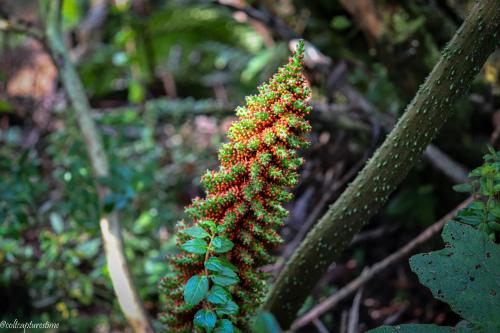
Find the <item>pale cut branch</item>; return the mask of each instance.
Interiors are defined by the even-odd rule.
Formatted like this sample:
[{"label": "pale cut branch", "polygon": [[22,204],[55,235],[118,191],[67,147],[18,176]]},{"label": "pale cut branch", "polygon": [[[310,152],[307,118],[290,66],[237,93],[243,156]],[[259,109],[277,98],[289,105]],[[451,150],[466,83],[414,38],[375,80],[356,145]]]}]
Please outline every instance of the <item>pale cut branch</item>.
[{"label": "pale cut branch", "polygon": [[[59,25],[61,0],[45,0],[44,7],[45,31],[47,46],[58,69],[61,80],[73,107],[80,130],[85,142],[88,155],[96,181],[99,197],[101,203],[110,190],[104,186],[98,183],[97,179],[110,176],[108,159],[103,148],[102,141],[91,115],[91,109],[81,81],[70,59],[68,50],[64,44]],[[125,256],[120,226],[117,213],[115,211],[108,214],[103,212],[100,219],[100,227],[105,250],[105,254],[111,279],[116,296],[126,319],[135,332],[154,332],[140,300],[132,279]]]}]

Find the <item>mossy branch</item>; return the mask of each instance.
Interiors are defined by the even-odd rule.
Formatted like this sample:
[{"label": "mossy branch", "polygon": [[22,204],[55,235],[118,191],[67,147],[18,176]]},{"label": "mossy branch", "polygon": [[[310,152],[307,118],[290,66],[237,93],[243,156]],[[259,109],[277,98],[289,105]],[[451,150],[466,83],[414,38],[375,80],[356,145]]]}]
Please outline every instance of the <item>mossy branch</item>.
[{"label": "mossy branch", "polygon": [[500,16],[500,0],[484,0],[476,3],[468,17],[444,50],[441,58],[418,92],[397,124],[385,141],[353,182],[314,227],[291,259],[277,281],[265,304],[265,308],[273,313],[284,328],[288,328],[308,295],[317,282],[348,245],[353,237],[386,202],[388,197],[404,178],[420,157],[427,146],[437,134],[443,124],[452,112],[452,105],[457,99],[465,94],[482,65],[498,43]]},{"label": "mossy branch", "polygon": [[[96,178],[108,177],[110,173],[108,160],[103,147],[102,141],[91,115],[91,109],[85,91],[74,66],[69,57],[69,53],[64,43],[60,29],[60,16],[61,0],[47,0],[43,3],[44,14],[46,47],[50,52],[53,60],[58,69],[61,80],[73,107],[78,125],[86,146],[88,157],[91,163],[93,173]],[[100,226],[108,268],[116,296],[126,319],[135,332],[154,332],[144,310],[133,282],[126,261],[118,216],[115,211],[108,214],[102,213],[100,220]],[[109,189],[96,182],[100,203],[109,192]]]}]

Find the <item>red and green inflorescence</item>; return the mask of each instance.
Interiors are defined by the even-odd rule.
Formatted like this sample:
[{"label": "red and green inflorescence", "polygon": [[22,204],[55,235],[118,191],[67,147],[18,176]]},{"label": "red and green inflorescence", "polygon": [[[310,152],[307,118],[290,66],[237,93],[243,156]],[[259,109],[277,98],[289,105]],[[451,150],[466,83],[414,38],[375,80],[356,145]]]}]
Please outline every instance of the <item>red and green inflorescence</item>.
[{"label": "red and green inflorescence", "polygon": [[266,275],[258,268],[273,261],[268,251],[282,241],[276,230],[282,225],[287,212],[282,205],[293,197],[286,190],[297,183],[298,169],[304,160],[297,156],[297,150],[308,145],[303,133],[310,131],[310,124],[304,117],[312,111],[308,101],[310,90],[302,73],[304,45],[300,40],[294,53],[289,60],[269,81],[258,88],[258,94],[246,98],[246,106],[235,109],[239,120],[232,124],[227,134],[229,142],[222,145],[219,152],[220,167],[218,171],[208,171],[201,179],[206,192],[205,199],[195,198],[186,211],[190,222],[178,222],[178,244],[183,251],[170,258],[170,272],[162,281],[162,293],[166,300],[162,321],[166,324],[168,332],[186,332],[201,331],[232,332],[243,326],[261,303],[266,292]]}]

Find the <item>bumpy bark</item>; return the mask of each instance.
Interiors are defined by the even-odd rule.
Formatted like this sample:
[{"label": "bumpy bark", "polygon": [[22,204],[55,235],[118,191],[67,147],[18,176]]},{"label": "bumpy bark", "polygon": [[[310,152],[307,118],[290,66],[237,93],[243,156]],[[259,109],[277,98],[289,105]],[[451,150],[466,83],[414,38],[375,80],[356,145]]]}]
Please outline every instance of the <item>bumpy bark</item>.
[{"label": "bumpy bark", "polygon": [[[225,258],[238,269],[239,283],[228,290],[239,307],[239,314],[230,318],[232,322],[241,327],[261,303],[266,293],[265,274],[258,269],[273,260],[267,251],[282,241],[277,231],[287,213],[282,204],[292,198],[287,189],[297,183],[297,170],[303,161],[295,151],[308,143],[302,135],[311,129],[305,117],[312,110],[307,101],[311,92],[302,73],[303,42],[299,42],[296,52],[269,82],[260,86],[258,95],[247,97],[246,106],[235,109],[239,119],[228,131],[229,143],[224,144],[219,151],[220,167],[218,171],[209,171],[202,178],[202,184],[207,191],[204,199],[196,198],[186,210],[191,221],[178,223],[179,245],[191,238],[181,232],[189,227],[200,226],[211,232],[204,222],[209,220],[224,228],[222,235],[235,243],[233,248]],[[211,305],[205,301],[192,308],[183,301],[183,287],[191,276],[204,274],[203,262],[207,260],[205,254],[194,254],[182,252],[170,259],[171,271],[162,282],[162,292],[167,299],[162,318],[170,332],[191,332],[194,313],[201,309],[210,309]]]},{"label": "bumpy bark", "polygon": [[316,283],[347,246],[352,238],[369,219],[375,214],[386,201],[390,194],[404,178],[452,112],[452,104],[466,92],[485,60],[498,43],[500,16],[500,0],[484,0],[477,3],[464,23],[444,50],[441,58],[393,130],[355,180],[313,228],[289,262],[277,281],[264,307],[273,313],[284,328],[289,327],[297,312]]}]

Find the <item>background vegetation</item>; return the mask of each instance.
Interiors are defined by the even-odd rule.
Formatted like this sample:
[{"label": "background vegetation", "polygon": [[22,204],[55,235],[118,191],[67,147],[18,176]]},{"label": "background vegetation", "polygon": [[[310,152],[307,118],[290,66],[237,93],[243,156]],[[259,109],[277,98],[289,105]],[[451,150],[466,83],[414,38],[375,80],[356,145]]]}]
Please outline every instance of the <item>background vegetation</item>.
[{"label": "background vegetation", "polygon": [[[90,101],[111,165],[111,176],[97,180],[113,189],[105,198],[105,209],[119,211],[127,258],[141,297],[149,314],[155,319],[160,311],[157,284],[167,270],[165,256],[175,250],[173,228],[190,198],[201,194],[199,178],[207,168],[215,168],[217,149],[230,122],[234,120],[233,109],[288,58],[290,40],[302,35],[311,45],[305,63],[313,92],[312,147],[302,152],[306,160],[285,227],[281,232],[286,242],[276,250],[277,264],[264,268],[276,275],[310,226],[338,196],[382,140],[439,57],[439,52],[461,23],[473,1],[247,1],[64,0],[62,20],[66,40]],[[0,292],[2,320],[47,320],[59,322],[64,331],[124,330],[126,325],[113,294],[100,237],[98,197],[84,143],[66,95],[57,80],[57,70],[46,51],[35,39],[9,32],[0,33],[1,54],[0,77]],[[455,114],[438,136],[437,141],[369,226],[358,235],[339,263],[328,272],[307,301],[304,312],[360,274],[364,268],[394,252],[466,198],[451,189],[454,184],[465,182],[468,170],[481,165],[488,143],[498,149],[500,129],[499,97],[499,56],[498,51],[489,58],[469,93],[453,106]],[[378,275],[352,299],[343,299],[338,305],[302,328],[302,332],[356,332],[386,324],[414,322],[454,326],[460,318],[421,285],[405,259],[396,265]],[[2,16],[40,26],[38,1],[4,1],[0,6]],[[421,251],[441,248],[438,238],[423,245]]]}]

